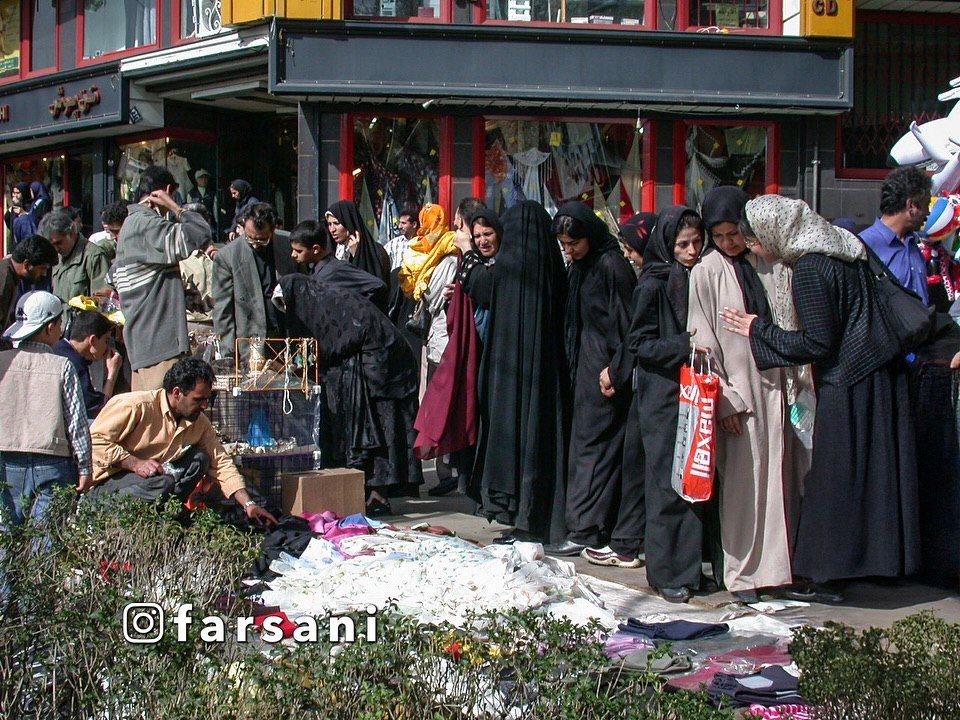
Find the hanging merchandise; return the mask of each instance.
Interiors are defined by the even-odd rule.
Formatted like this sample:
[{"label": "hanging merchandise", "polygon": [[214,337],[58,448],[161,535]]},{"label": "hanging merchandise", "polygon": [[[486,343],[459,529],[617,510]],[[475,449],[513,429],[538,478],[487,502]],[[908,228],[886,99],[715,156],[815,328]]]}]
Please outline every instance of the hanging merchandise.
[{"label": "hanging merchandise", "polygon": [[709,355],[705,355],[705,371],[696,371],[698,353],[693,350],[688,364],[681,367],[679,409],[676,444],[671,478],[672,488],[688,502],[703,502],[712,498],[716,458],[715,454],[716,407],[719,394],[719,377],[713,373]]},{"label": "hanging merchandise", "polygon": [[614,222],[614,231],[615,237],[619,232],[619,222],[622,215],[622,209],[625,204],[622,200],[622,185],[619,178],[614,185],[613,189],[606,199],[606,206],[609,210],[610,217]]},{"label": "hanging merchandise", "polygon": [[359,208],[360,215],[372,235],[378,236],[377,221],[377,215],[372,203],[368,183],[363,181],[362,186]]},{"label": "hanging merchandise", "polygon": [[389,188],[386,188],[381,210],[378,231],[378,240],[382,245],[386,245],[391,239],[399,234],[398,224],[399,220],[398,211],[391,192]]},{"label": "hanging merchandise", "polygon": [[630,206],[629,211],[622,213],[628,216],[640,211],[641,207],[642,175],[642,169],[640,155],[640,148],[642,141],[642,135],[635,133],[626,159],[621,167],[620,175],[626,197]]}]

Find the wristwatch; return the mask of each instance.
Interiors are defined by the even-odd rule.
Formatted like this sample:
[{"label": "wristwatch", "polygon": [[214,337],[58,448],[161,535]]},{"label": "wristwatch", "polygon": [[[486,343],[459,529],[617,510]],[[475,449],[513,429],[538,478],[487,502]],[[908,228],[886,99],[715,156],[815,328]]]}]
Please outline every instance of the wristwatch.
[{"label": "wristwatch", "polygon": [[258,503],[254,500],[251,499],[242,504],[244,509],[248,508],[252,506],[258,506]]}]

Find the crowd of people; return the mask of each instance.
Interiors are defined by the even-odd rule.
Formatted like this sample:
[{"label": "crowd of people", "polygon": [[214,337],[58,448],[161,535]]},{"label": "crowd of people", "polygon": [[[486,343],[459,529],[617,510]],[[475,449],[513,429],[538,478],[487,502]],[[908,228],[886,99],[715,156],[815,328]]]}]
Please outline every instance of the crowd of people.
[{"label": "crowd of people", "polygon": [[[632,568],[645,564],[648,584],[673,603],[723,585],[745,603],[772,587],[792,598],[842,601],[833,580],[861,577],[902,577],[919,565],[918,480],[905,349],[884,314],[869,259],[875,256],[925,304],[955,290],[952,260],[919,235],[930,201],[930,180],[914,167],[895,170],[883,185],[879,219],[859,235],[823,219],[803,201],[770,194],[751,199],[738,187],[716,187],[698,209],[675,205],[612,227],[586,204],[568,201],[552,217],[538,202],[522,200],[498,216],[475,197],[462,200],[451,219],[436,203],[401,211],[398,236],[381,246],[351,200],[336,201],[323,215],[284,231],[272,206],[257,201],[246,181],[231,183],[236,210],[227,245],[214,244],[205,204],[180,205],[173,176],[161,167],[144,170],[137,205],[111,204],[102,212],[103,232],[85,239],[67,210],[42,211],[28,186],[17,186],[31,208],[13,220],[17,243],[0,270],[0,309],[16,348],[0,352],[0,404],[32,419],[0,441],[13,518],[42,513],[50,488],[68,479],[94,498],[118,492],[148,500],[189,493],[204,475],[257,521],[275,521],[248,491],[202,411],[210,404],[214,379],[209,365],[189,357],[188,318],[192,288],[225,353],[242,353],[238,338],[314,337],[323,378],[321,454],[327,464],[365,471],[368,515],[391,514],[390,499],[420,494],[423,458],[435,457],[439,483],[430,494],[464,492],[476,502],[478,514],[511,528],[496,542],[539,541],[553,555],[580,555],[593,564]],[[714,497],[706,502],[689,502],[672,487],[682,368],[705,364],[719,379]],[[78,297],[116,293],[124,319],[121,354],[109,342],[113,326],[96,310],[74,310],[62,339],[63,305]],[[132,374],[128,394],[118,386],[124,357]],[[238,365],[255,370],[263,359],[250,350]],[[91,365],[103,366],[103,380],[91,382]],[[192,262],[198,279],[188,281],[182,264]]]}]

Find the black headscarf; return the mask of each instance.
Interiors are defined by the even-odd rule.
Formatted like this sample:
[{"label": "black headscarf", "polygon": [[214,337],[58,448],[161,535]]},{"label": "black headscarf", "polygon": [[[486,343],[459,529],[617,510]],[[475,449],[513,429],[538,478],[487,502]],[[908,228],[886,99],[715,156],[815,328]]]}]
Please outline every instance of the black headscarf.
[{"label": "black headscarf", "polygon": [[230,183],[230,187],[238,192],[239,196],[236,201],[238,205],[242,204],[252,193],[253,188],[250,183],[242,179],[235,179]]},{"label": "black headscarf", "polygon": [[33,199],[30,183],[25,182],[15,183],[13,187],[19,190],[21,194],[20,206],[25,210],[29,210],[32,203]]},{"label": "black headscarf", "polygon": [[657,215],[654,213],[638,213],[627,220],[620,225],[620,230],[623,241],[627,245],[642,256],[644,254],[647,243],[657,221]]},{"label": "black headscarf", "polygon": [[670,206],[658,215],[657,223],[645,249],[641,279],[652,278],[666,283],[667,296],[679,326],[685,326],[687,322],[689,278],[690,269],[675,260],[674,251],[679,225],[682,218],[689,215],[699,219],[699,215],[692,209],[684,206]]},{"label": "black headscarf", "polygon": [[[713,227],[723,221],[738,225],[743,216],[745,206],[749,199],[746,193],[737,186],[719,186],[708,191],[703,200],[702,208],[705,232],[709,239]],[[749,260],[750,251],[746,249],[737,256],[728,255],[719,246],[714,245],[715,249],[732,261],[743,296],[747,313],[765,317],[769,317],[770,311],[766,293],[754,266]]]},{"label": "black headscarf", "polygon": [[[480,207],[471,216],[469,229],[472,236],[473,228],[473,223],[477,220],[483,220],[486,226],[491,227],[496,233],[500,242],[500,247],[502,250],[503,236],[503,226],[496,212],[486,207]],[[479,253],[475,242],[471,240],[474,248]],[[488,259],[484,258],[485,262]]]},{"label": "black headscarf", "polygon": [[359,244],[355,255],[348,254],[348,261],[354,265],[389,284],[389,264],[386,268],[386,277],[383,261],[378,250],[383,248],[374,239],[355,204],[348,200],[342,200],[335,203],[328,208],[327,213],[334,217],[352,234],[357,233],[359,237]]},{"label": "black headscarf", "polygon": [[566,215],[579,221],[586,229],[589,246],[588,253],[581,259],[571,263],[568,273],[569,286],[566,306],[565,323],[565,343],[568,365],[573,378],[579,361],[579,341],[582,322],[580,313],[581,303],[581,290],[584,278],[602,256],[608,252],[619,253],[618,240],[611,234],[606,225],[591,208],[579,201],[572,201],[564,204],[559,210],[555,220]]}]

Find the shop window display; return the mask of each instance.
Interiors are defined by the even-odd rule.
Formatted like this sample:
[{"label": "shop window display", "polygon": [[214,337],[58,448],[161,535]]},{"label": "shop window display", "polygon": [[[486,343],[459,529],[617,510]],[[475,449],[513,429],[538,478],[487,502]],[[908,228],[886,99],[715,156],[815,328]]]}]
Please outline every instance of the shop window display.
[{"label": "shop window display", "polygon": [[486,10],[487,19],[523,22],[551,22],[560,23],[642,25],[644,20],[645,0],[487,0]]},{"label": "shop window display", "polygon": [[91,59],[116,52],[155,44],[157,40],[157,0],[83,0],[83,59]]},{"label": "shop window display", "polygon": [[353,0],[353,17],[360,17],[407,18],[414,17],[440,19],[441,14],[440,7],[441,0]]},{"label": "shop window display", "polygon": [[439,183],[440,123],[438,119],[396,118],[377,118],[361,117],[353,120],[354,178],[354,200],[372,233],[384,243],[397,234],[398,211],[406,207],[439,202]]},{"label": "shop window display", "polygon": [[0,78],[4,78],[18,76],[20,72],[20,29],[21,23],[20,0],[0,0]]},{"label": "shop window display", "polygon": [[693,27],[745,28],[769,28],[769,15],[768,0],[709,0],[690,2],[690,10],[689,25]]},{"label": "shop window display", "polygon": [[552,216],[565,201],[579,200],[591,206],[611,223],[617,223],[641,211],[642,169],[641,162],[643,137],[632,123],[592,123],[553,121],[497,120],[486,121],[485,183],[487,205],[499,213],[525,199],[541,202]]},{"label": "shop window display", "polygon": [[[175,198],[181,203],[190,202],[190,193],[196,186],[196,172],[203,169],[212,174],[215,168],[215,145],[172,138],[160,137],[119,146],[115,163],[115,172],[117,184],[117,198],[131,203],[137,201],[137,191],[143,170],[150,165],[159,165],[167,168],[179,184]],[[207,186],[215,191],[218,187],[215,177],[209,177]]]},{"label": "shop window display", "polygon": [[714,187],[722,185],[735,185],[741,187],[751,196],[763,194],[766,190],[767,127],[762,125],[727,126],[713,125],[689,125],[686,135],[686,195],[685,204],[693,208],[699,208],[705,194]]}]

